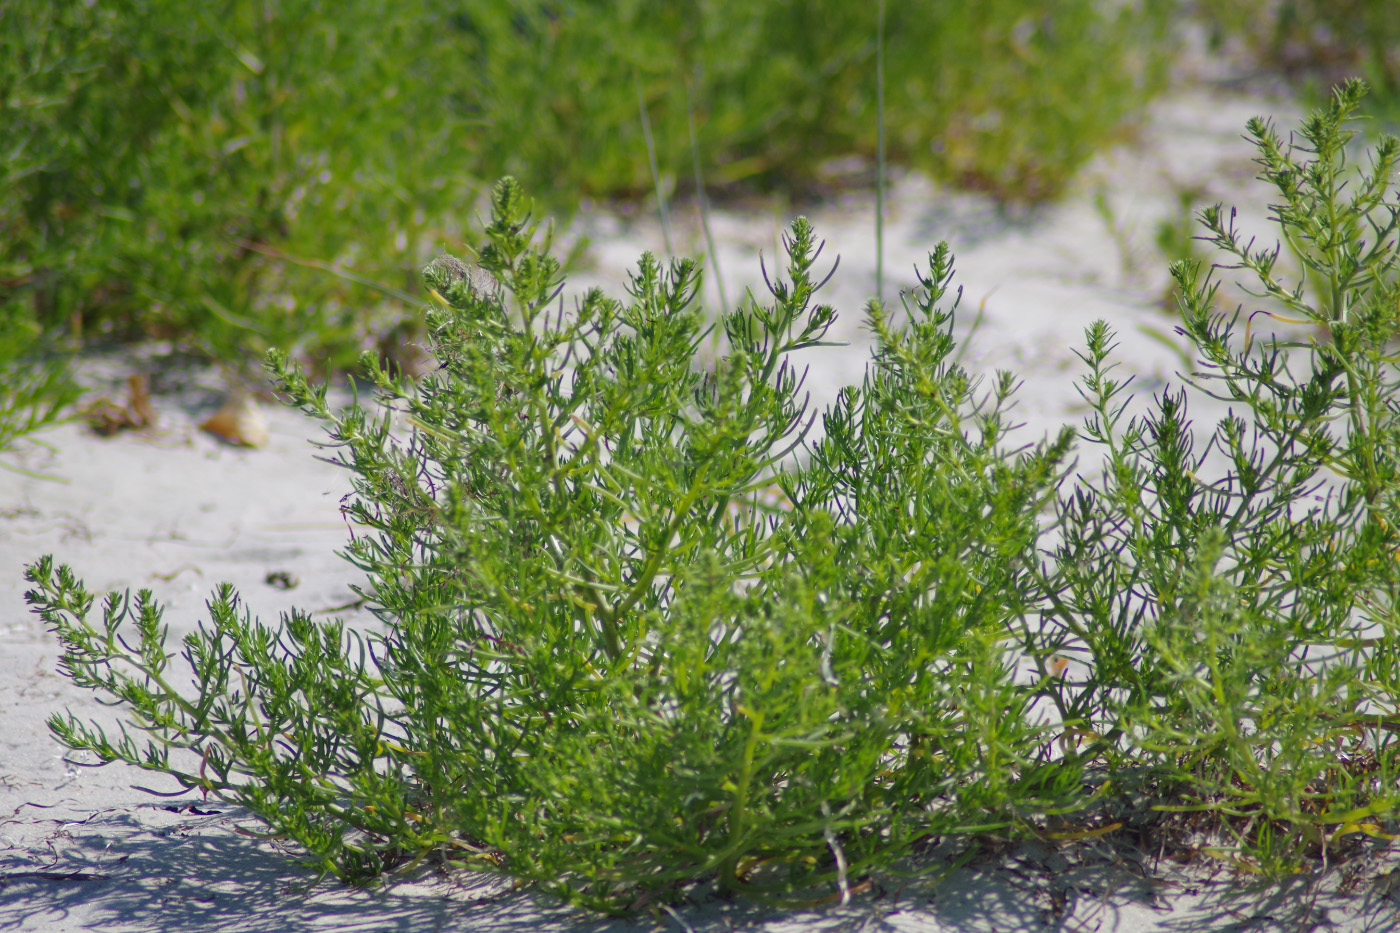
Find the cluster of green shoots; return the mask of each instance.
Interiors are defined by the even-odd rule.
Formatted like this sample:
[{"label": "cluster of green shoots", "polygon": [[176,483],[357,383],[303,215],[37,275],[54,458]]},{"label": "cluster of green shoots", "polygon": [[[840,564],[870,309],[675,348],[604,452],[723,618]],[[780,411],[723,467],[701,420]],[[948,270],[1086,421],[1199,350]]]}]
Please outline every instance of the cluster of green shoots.
[{"label": "cluster of green shoots", "polygon": [[[443,256],[424,269],[435,370],[414,384],[366,358],[379,406],[339,409],[278,352],[267,363],[282,395],[328,425],[330,445],[355,482],[346,514],[359,529],[344,553],[367,577],[362,593],[384,627],[370,634],[296,612],[269,626],[255,620],[229,585],[214,592],[207,621],[178,645],[168,644],[153,594],[95,596],[48,556],[29,567],[30,602],[61,639],[63,672],[127,709],[119,736],[68,714],[50,720],[62,745],[171,776],[182,786],[243,807],[323,871],[358,883],[429,860],[507,874],[599,909],[621,911],[708,885],[765,898],[841,895],[937,839],[1092,833],[1133,843],[1174,828],[1244,869],[1281,873],[1396,832],[1400,682],[1400,538],[1396,356],[1398,201],[1390,195],[1400,144],[1384,138],[1361,172],[1349,167],[1348,124],[1365,90],[1353,82],[1285,144],[1263,120],[1249,124],[1265,177],[1279,192],[1272,218],[1303,262],[1285,274],[1278,252],[1239,239],[1230,210],[1204,210],[1201,223],[1256,295],[1234,312],[1219,308],[1212,274],[1178,263],[1182,327],[1200,368],[1131,417],[1107,324],[1088,330],[1080,390],[1093,411],[1082,425],[1028,446],[1012,434],[1013,374],[982,380],[956,365],[951,251],[938,245],[900,309],[866,306],[876,345],[866,376],[816,419],[802,402],[800,351],[821,345],[836,313],[820,302],[821,246],[805,219],[791,224],[784,272],[713,324],[697,305],[698,265],[643,256],[624,299],[593,290],[566,309],[560,272],[516,182],[496,185],[490,222],[471,262]],[[1212,431],[1192,425],[1186,404],[1200,394],[1229,402],[1229,413]],[[700,363],[711,326],[721,328],[723,353]]]}]

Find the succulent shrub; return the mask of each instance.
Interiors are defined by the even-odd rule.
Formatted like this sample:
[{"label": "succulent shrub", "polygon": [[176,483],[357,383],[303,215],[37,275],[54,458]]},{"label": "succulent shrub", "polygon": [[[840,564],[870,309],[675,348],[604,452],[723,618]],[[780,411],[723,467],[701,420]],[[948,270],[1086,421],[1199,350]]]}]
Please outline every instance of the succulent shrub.
[{"label": "succulent shrub", "polygon": [[[279,352],[267,363],[282,395],[328,425],[329,445],[354,479],[347,558],[366,573],[362,594],[383,626],[362,632],[296,611],[267,626],[222,585],[197,631],[169,645],[153,593],[94,595],[48,556],[30,566],[31,601],[63,643],[62,669],[77,682],[121,702],[131,719],[116,736],[71,714],[50,720],[60,743],[172,776],[180,785],[241,805],[325,872],[359,882],[428,857],[505,873],[598,908],[621,911],[707,883],[760,896],[841,894],[935,838],[1152,832],[1183,811],[1206,814],[1215,849],[1243,866],[1274,873],[1394,830],[1397,616],[1395,332],[1400,317],[1393,179],[1400,143],[1384,139],[1365,172],[1347,170],[1347,124],[1365,89],[1354,82],[1285,145],[1263,119],[1250,124],[1265,176],[1280,192],[1273,217],[1301,260],[1288,279],[1277,250],[1242,241],[1222,207],[1201,213],[1207,237],[1254,280],[1261,307],[1221,312],[1212,272],[1177,263],[1184,335],[1201,367],[1132,416],[1105,323],[1087,332],[1084,425],[1028,446],[1011,438],[1012,374],[981,382],[954,363],[952,253],[938,245],[896,314],[875,301],[865,308],[876,346],[863,384],[843,390],[812,436],[796,354],[822,342],[836,312],[817,300],[820,245],[805,219],[789,229],[784,273],[712,325],[696,302],[699,267],[642,256],[624,299],[593,290],[566,307],[560,271],[514,180],[495,186],[491,222],[470,260],[442,256],[424,269],[435,370],[415,384],[366,358],[378,405],[338,408]],[[1212,430],[1190,424],[1188,396],[1224,398],[1231,410]],[[708,361],[700,351],[711,326],[722,328],[723,352]]]}]

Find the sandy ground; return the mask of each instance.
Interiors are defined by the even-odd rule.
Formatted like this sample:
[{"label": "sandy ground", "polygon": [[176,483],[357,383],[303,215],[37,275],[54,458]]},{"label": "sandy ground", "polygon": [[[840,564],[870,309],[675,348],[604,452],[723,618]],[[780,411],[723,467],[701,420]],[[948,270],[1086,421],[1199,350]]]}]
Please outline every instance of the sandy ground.
[{"label": "sandy ground", "polygon": [[[291,606],[323,611],[350,603],[357,572],[333,553],[348,537],[337,505],[349,489],[346,475],[315,457],[319,429],[295,411],[265,410],[272,439],[263,450],[237,450],[196,429],[218,402],[218,380],[209,374],[175,371],[137,355],[93,362],[84,377],[114,387],[130,372],[153,372],[156,427],[101,440],[79,424],[64,425],[1,457],[0,482],[0,931],[349,931],[741,929],[787,930],[1387,930],[1400,929],[1391,876],[1380,855],[1361,872],[1254,889],[1208,864],[1181,867],[1114,850],[1027,845],[943,879],[889,880],[842,906],[787,913],[700,897],[692,906],[621,921],[581,914],[489,878],[423,875],[371,892],[312,881],[289,854],[236,833],[243,814],[192,796],[157,797],[136,788],[176,791],[170,780],[122,766],[90,768],[52,742],[44,719],[66,708],[111,723],[115,716],[57,673],[55,640],[24,608],[22,567],[46,552],[73,566],[93,590],[151,587],[165,604],[173,638],[195,626],[212,585],[230,580],[265,621]],[[1080,413],[1071,382],[1084,327],[1099,317],[1113,321],[1143,398],[1173,379],[1181,357],[1153,335],[1170,334],[1171,319],[1159,306],[1168,278],[1151,245],[1156,223],[1178,211],[1178,191],[1195,186],[1198,202],[1233,201],[1262,233],[1266,192],[1252,182],[1252,151],[1240,138],[1245,119],[1266,108],[1285,127],[1297,116],[1289,104],[1195,92],[1162,100],[1139,139],[1096,161],[1064,203],[1017,215],[974,195],[947,193],[914,176],[894,185],[886,234],[886,296],[892,299],[939,238],[953,242],[965,299],[959,330],[970,337],[965,363],[974,371],[1015,370],[1025,379],[1018,411],[1028,442]],[[858,197],[811,213],[841,268],[824,298],[844,315],[833,334],[850,346],[808,353],[813,403],[822,406],[863,372],[869,343],[859,312],[876,285],[872,202]],[[784,218],[720,212],[713,219],[730,303],[747,287],[760,289],[758,255],[772,265]],[[574,231],[592,238],[592,264],[573,285],[616,284],[642,248],[664,251],[656,222],[599,215],[583,218]],[[699,252],[700,231],[682,215],[673,231],[682,252]],[[341,611],[355,625],[373,621]]]}]

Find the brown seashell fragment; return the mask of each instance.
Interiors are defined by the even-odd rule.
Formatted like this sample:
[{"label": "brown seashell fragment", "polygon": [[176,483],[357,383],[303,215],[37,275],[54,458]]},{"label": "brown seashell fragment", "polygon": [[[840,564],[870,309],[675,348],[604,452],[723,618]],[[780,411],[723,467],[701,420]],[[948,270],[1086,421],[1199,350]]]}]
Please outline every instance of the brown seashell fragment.
[{"label": "brown seashell fragment", "polygon": [[264,417],[253,399],[242,393],[233,393],[221,408],[199,426],[203,430],[233,445],[260,448],[268,444],[269,434]]}]

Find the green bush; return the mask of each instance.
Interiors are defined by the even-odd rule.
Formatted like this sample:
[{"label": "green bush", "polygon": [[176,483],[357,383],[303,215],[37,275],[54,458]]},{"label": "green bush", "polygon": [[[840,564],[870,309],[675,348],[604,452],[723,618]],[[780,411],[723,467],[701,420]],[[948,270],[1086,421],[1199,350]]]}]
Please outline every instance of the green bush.
[{"label": "green bush", "polygon": [[[579,196],[643,195],[653,190],[634,82],[641,86],[662,169],[685,179],[691,162],[690,120],[694,116],[706,184],[803,193],[822,187],[824,161],[854,155],[875,156],[878,5],[825,0],[802,4],[698,0],[664,5],[606,2],[481,5],[465,21],[478,47],[479,117],[491,130],[484,135],[481,166],[513,174],[555,203]],[[885,113],[891,159],[1014,201],[1056,196],[1079,166],[1118,134],[1164,84],[1173,49],[1167,30],[1173,5],[1158,0],[1124,5],[1113,14],[1091,0],[1046,4],[1018,0],[890,4],[885,25]]]},{"label": "green bush", "polygon": [[705,882],[762,896],[850,886],[936,836],[1111,831],[1120,823],[1148,833],[1178,810],[1203,812],[1217,847],[1243,865],[1275,873],[1395,828],[1396,724],[1400,661],[1395,345],[1398,202],[1388,196],[1400,142],[1383,140],[1364,176],[1343,170],[1345,127],[1365,89],[1352,83],[1285,148],[1263,120],[1250,123],[1265,175],[1280,191],[1274,217],[1308,260],[1299,285],[1281,280],[1274,251],[1240,243],[1222,208],[1203,212],[1204,227],[1285,320],[1309,322],[1298,338],[1254,336],[1240,314],[1219,313],[1210,276],[1178,263],[1184,332],[1202,362],[1188,386],[1234,406],[1199,449],[1186,410],[1187,389],[1163,392],[1143,418],[1124,418],[1125,382],[1111,377],[1111,332],[1101,323],[1088,331],[1084,479],[1068,475],[1074,429],[1033,447],[1014,443],[1006,416],[1015,377],[1002,372],[986,387],[952,363],[951,253],[939,245],[897,324],[877,301],[866,308],[878,344],[866,377],[823,414],[824,437],[810,444],[793,353],[821,343],[835,312],[816,301],[818,241],[804,219],[790,227],[786,275],[770,282],[770,298],[721,317],[726,353],[697,367],[705,333],[695,263],[642,257],[625,301],[592,290],[567,313],[554,300],[562,281],[514,180],[499,183],[477,265],[442,256],[423,271],[435,302],[427,320],[440,368],[415,386],[366,359],[381,405],[337,412],[280,352],[268,364],[287,398],[324,422],[357,491],[346,513],[360,528],[344,555],[368,574],[363,593],[386,628],[370,635],[294,612],[272,628],[256,621],[227,584],[209,602],[210,617],[178,647],[167,644],[154,595],[109,594],[100,608],[70,570],[45,557],[28,568],[31,603],[61,639],[66,674],[126,707],[132,720],[117,738],[68,714],[49,721],[63,745],[173,776],[182,785],[246,807],[273,835],[299,842],[319,869],[356,882],[427,857],[502,872],[595,907],[616,911]]},{"label": "green bush", "polygon": [[[1290,282],[1279,263],[1282,246],[1259,247],[1236,232],[1234,209],[1208,208],[1198,215],[1207,241],[1248,277],[1241,287],[1267,307],[1223,313],[1216,308],[1217,283],[1194,262],[1173,263],[1185,335],[1199,366],[1182,389],[1163,391],[1146,417],[1124,420],[1126,382],[1111,377],[1111,332],[1101,323],[1090,330],[1082,394],[1092,409],[1082,436],[1104,453],[1102,475],[1059,497],[1056,526],[1061,538],[1040,568],[1042,615],[1020,637],[1067,735],[1084,744],[1076,758],[1104,774],[1102,790],[1147,791],[1159,810],[1211,814],[1220,821],[1220,846],[1245,867],[1274,873],[1295,868],[1304,854],[1334,853],[1396,821],[1396,747],[1393,740],[1400,670],[1400,561],[1396,338],[1400,325],[1400,200],[1393,195],[1400,140],[1382,137],[1365,171],[1349,170],[1346,147],[1366,86],[1352,80],[1285,145],[1264,119],[1248,124],[1263,173],[1280,198],[1269,210],[1298,265]],[[1188,415],[1188,395],[1209,396],[1232,406],[1201,446]],[[1079,661],[1083,676],[1056,677],[1049,658]]]},{"label": "green bush", "polygon": [[23,308],[41,328],[75,336],[162,337],[234,363],[270,345],[318,349],[345,364],[356,358],[377,323],[364,309],[374,292],[282,257],[342,263],[391,287],[409,287],[429,218],[422,208],[432,199],[457,207],[474,189],[450,143],[462,131],[440,83],[463,71],[442,20],[451,4],[422,1],[412,16],[389,14],[382,3],[290,0],[273,4],[240,0],[200,5],[143,0],[99,4],[21,0],[0,7],[0,105],[6,140],[0,165],[0,305]]},{"label": "green bush", "polygon": [[[124,696],[163,737],[144,752],[128,739],[114,745],[75,722],[68,737],[241,803],[310,850],[323,869],[359,880],[429,852],[511,872],[599,907],[618,908],[641,886],[668,890],[708,876],[747,890],[760,863],[787,889],[836,877],[830,854],[841,851],[845,873],[862,872],[934,831],[1009,821],[1028,781],[1011,766],[1030,758],[1039,732],[1004,710],[1013,693],[999,646],[1008,614],[1025,610],[1026,561],[1069,434],[1043,453],[1008,459],[997,450],[1004,425],[995,407],[974,413],[974,383],[947,363],[949,312],[936,307],[952,271],[946,248],[933,255],[909,333],[896,334],[873,309],[884,347],[865,389],[846,393],[811,473],[777,471],[808,428],[789,354],[819,344],[835,313],[813,301],[816,242],[805,220],[792,225],[787,281],[774,284],[772,304],[725,316],[731,352],[706,373],[692,366],[707,330],[696,297],[698,266],[643,257],[626,303],[591,292],[572,316],[551,313],[560,267],[536,249],[517,184],[499,184],[478,272],[442,257],[424,275],[441,304],[428,319],[441,370],[415,388],[367,361],[386,406],[376,418],[356,406],[339,417],[280,353],[270,359],[283,393],[332,425],[360,494],[348,514],[365,528],[346,553],[371,576],[366,592],[393,634],[369,638],[295,614],[274,630],[247,619],[228,587],[211,602],[212,624],[185,642],[199,697],[181,697],[151,594],[108,599],[102,628],[86,627],[91,599],[67,571],[42,560],[32,571],[44,615],[62,627],[68,669],[78,682]],[[135,611],[140,635],[135,679],[118,669],[120,619]],[[199,774],[169,759],[171,748],[198,751]],[[392,441],[395,420],[413,427],[407,445]],[[969,801],[948,811],[931,807],[949,793]]]},{"label": "green bush", "polygon": [[[0,8],[0,270],[0,301],[49,334],[164,338],[229,362],[277,345],[334,367],[350,364],[365,347],[412,337],[391,332],[419,294],[415,274],[428,239],[452,238],[482,179],[513,173],[557,209],[572,210],[581,197],[635,196],[653,190],[641,120],[647,108],[662,172],[690,177],[692,117],[705,175],[714,185],[811,191],[826,159],[874,151],[876,12],[872,5],[713,2],[678,4],[418,0],[414,3],[226,0],[197,6],[160,0],[91,3],[15,0]],[[1013,199],[1048,197],[1160,87],[1168,53],[1159,47],[1168,5],[1158,0],[1108,16],[1091,0],[1061,3],[1052,14],[1025,0],[981,4],[944,3],[892,8],[887,26],[887,119],[892,157]]]}]

